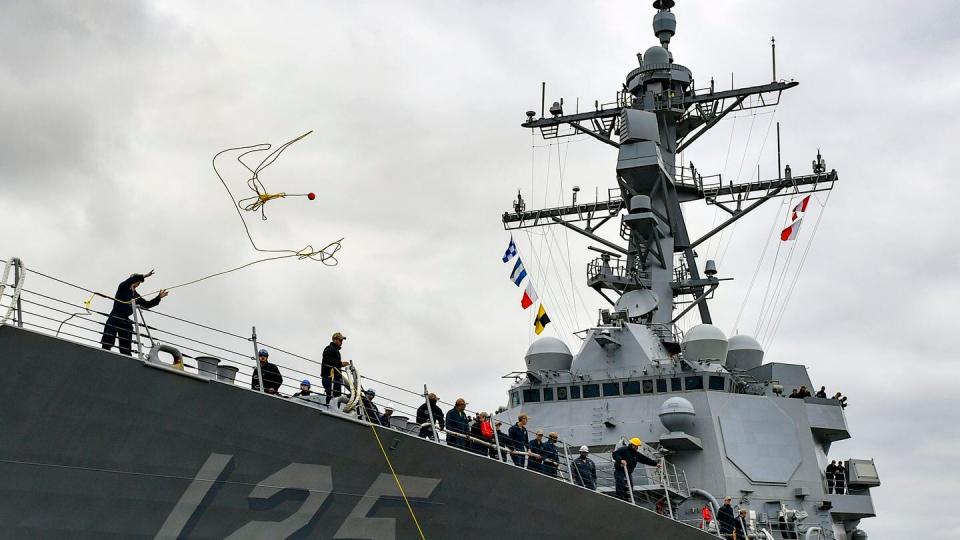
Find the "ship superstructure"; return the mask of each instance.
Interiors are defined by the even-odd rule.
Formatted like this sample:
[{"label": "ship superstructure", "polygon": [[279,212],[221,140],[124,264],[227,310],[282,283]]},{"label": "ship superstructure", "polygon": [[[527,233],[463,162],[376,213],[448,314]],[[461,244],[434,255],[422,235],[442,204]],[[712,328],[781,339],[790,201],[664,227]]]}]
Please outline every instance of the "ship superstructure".
[{"label": "ship superstructure", "polygon": [[[758,340],[746,335],[726,336],[714,323],[708,302],[723,281],[713,260],[698,261],[696,247],[771,199],[831,190],[838,179],[837,170],[828,170],[819,152],[808,174],[795,174],[788,165],[773,178],[739,183],[702,175],[693,167],[677,163],[677,155],[732,112],[778,105],[782,93],[799,83],[779,79],[765,84],[722,91],[695,88],[692,70],[674,61],[669,46],[677,27],[673,0],[654,1],[653,32],[660,42],[638,55],[639,66],[628,73],[616,103],[587,112],[564,114],[562,102],[553,103],[547,114],[528,111],[524,125],[548,140],[583,134],[618,149],[615,189],[607,200],[529,211],[520,195],[502,221],[506,230],[559,225],[590,238],[599,256],[587,267],[587,283],[610,304],[599,312],[597,324],[585,331],[581,348],[574,356],[562,340],[548,337],[535,340],[525,355],[526,367],[509,391],[509,408],[500,417],[513,420],[522,411],[573,445],[586,445],[594,452],[606,452],[639,435],[688,488],[643,494],[659,510],[687,516],[729,494],[739,508],[747,509],[755,532],[768,531],[776,538],[789,538],[792,530],[818,530],[828,538],[865,538],[858,526],[860,519],[875,515],[869,489],[880,484],[872,460],[848,460],[848,489],[837,495],[825,473],[831,443],[850,437],[840,401],[820,398],[789,399],[782,389],[813,387],[805,366],[767,361]],[[686,227],[682,205],[701,201],[715,206],[728,214],[724,222],[697,238]],[[695,308],[702,323],[683,332],[676,323]],[[618,228],[617,242],[598,235],[600,227]]]}]

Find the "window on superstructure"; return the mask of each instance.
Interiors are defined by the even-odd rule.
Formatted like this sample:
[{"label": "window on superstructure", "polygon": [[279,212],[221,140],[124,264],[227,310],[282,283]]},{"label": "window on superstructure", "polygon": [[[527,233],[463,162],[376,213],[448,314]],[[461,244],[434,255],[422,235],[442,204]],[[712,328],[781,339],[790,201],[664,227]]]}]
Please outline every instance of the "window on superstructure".
[{"label": "window on superstructure", "polygon": [[580,399],[581,397],[581,390],[579,386],[571,386],[570,389],[570,399]]},{"label": "window on superstructure", "polygon": [[680,377],[671,378],[671,391],[676,392],[682,391],[682,381]]},{"label": "window on superstructure", "polygon": [[523,400],[525,403],[536,402],[540,402],[541,400],[540,389],[524,389],[523,392]]},{"label": "window on superstructure", "polygon": [[703,390],[703,380],[702,376],[686,376],[685,379],[685,386],[687,391],[694,390]]},{"label": "window on superstructure", "polygon": [[543,391],[543,400],[546,401],[553,401],[554,395],[554,389],[552,388],[544,388]]},{"label": "window on superstructure", "polygon": [[636,395],[641,394],[642,390],[640,381],[625,381],[623,384],[623,395]]},{"label": "window on superstructure", "polygon": [[723,391],[725,387],[724,377],[720,376],[709,376],[709,390]]},{"label": "window on superstructure", "polygon": [[582,388],[584,398],[593,398],[600,397],[600,389],[599,384],[585,384]]},{"label": "window on superstructure", "polygon": [[657,393],[665,393],[668,391],[667,388],[667,381],[664,379],[657,379],[656,382]]},{"label": "window on superstructure", "polygon": [[565,386],[563,387],[558,387],[557,390],[557,400],[567,400],[567,394],[568,390]]},{"label": "window on superstructure", "polygon": [[515,392],[511,392],[511,400],[512,404],[514,407],[519,406],[521,402],[519,392],[513,391]]},{"label": "window on superstructure", "polygon": [[653,380],[646,380],[642,381],[642,388],[644,394],[652,394],[654,391],[654,384]]},{"label": "window on superstructure", "polygon": [[616,382],[611,383],[603,383],[602,388],[603,392],[603,396],[620,396],[620,384]]}]

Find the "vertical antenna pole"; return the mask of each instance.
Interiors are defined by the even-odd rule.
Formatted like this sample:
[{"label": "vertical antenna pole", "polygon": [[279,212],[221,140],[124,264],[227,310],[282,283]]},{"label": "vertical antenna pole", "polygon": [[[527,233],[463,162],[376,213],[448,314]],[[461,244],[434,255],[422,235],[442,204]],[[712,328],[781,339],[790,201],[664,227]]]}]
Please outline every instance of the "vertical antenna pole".
[{"label": "vertical antenna pole", "polygon": [[776,125],[777,141],[777,149],[778,171],[778,180],[782,180],[781,156],[780,133],[780,125],[778,121]]},{"label": "vertical antenna pole", "polygon": [[545,118],[545,82],[542,82],[541,95],[541,118]]},{"label": "vertical antenna pole", "polygon": [[776,68],[776,64],[775,41],[775,37],[771,37],[772,66],[773,82],[777,82]]},{"label": "vertical antenna pole", "polygon": [[251,340],[253,344],[254,349],[254,353],[255,369],[257,374],[258,380],[258,389],[261,393],[265,393],[264,387],[264,383],[259,358],[259,354],[256,331],[255,326],[253,326]]}]

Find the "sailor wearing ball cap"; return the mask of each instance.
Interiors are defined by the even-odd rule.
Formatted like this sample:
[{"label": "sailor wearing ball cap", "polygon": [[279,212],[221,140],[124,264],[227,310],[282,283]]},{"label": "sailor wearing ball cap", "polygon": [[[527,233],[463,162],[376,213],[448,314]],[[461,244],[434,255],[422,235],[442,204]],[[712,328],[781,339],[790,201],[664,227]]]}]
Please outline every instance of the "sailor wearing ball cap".
[{"label": "sailor wearing ball cap", "polygon": [[322,378],[322,383],[326,396],[326,404],[328,405],[333,398],[341,396],[342,376],[341,369],[351,363],[348,361],[343,361],[341,358],[340,350],[346,338],[341,332],[336,332],[332,335],[331,342],[323,351],[321,364]]},{"label": "sailor wearing ball cap", "polygon": [[612,455],[615,467],[616,496],[624,500],[630,501],[630,490],[626,474],[629,474],[632,482],[632,474],[638,462],[652,466],[658,465],[657,461],[639,452],[639,448],[643,443],[639,438],[635,437],[630,440],[628,444],[614,451]]}]

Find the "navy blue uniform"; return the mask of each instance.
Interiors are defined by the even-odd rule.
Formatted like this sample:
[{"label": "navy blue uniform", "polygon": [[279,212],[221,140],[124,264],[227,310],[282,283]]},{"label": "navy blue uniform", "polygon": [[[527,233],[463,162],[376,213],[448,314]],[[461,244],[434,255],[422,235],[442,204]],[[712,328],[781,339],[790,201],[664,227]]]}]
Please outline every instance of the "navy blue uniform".
[{"label": "navy blue uniform", "polygon": [[544,472],[543,463],[543,457],[545,453],[543,440],[542,441],[535,438],[529,441],[529,450],[540,457],[533,456],[529,456],[527,468],[539,472]]},{"label": "navy blue uniform", "polygon": [[416,418],[416,423],[422,426],[419,431],[419,436],[425,438],[431,438],[433,434],[432,427],[428,425],[424,426],[422,425],[430,423],[430,415],[432,414],[433,418],[433,422],[439,424],[440,429],[444,429],[444,416],[442,411],[437,405],[435,401],[430,401],[430,410],[428,411],[426,402],[418,408]]},{"label": "navy blue uniform", "polygon": [[554,443],[548,439],[547,441],[542,444],[542,455],[544,459],[542,466],[542,472],[549,476],[556,476],[557,474],[559,459],[558,449]]},{"label": "navy blue uniform", "polygon": [[[528,450],[529,446],[529,440],[527,428],[521,427],[518,423],[509,428],[509,432],[508,432],[510,448],[514,451],[521,452]],[[524,456],[520,455],[513,455],[511,456],[516,466],[523,466],[524,462]]]},{"label": "navy blue uniform", "polygon": [[717,517],[720,533],[727,538],[732,535],[735,527],[735,523],[737,519],[731,506],[727,504],[723,504],[717,512]]},{"label": "navy blue uniform", "polygon": [[321,380],[326,396],[326,404],[329,404],[333,397],[341,396],[342,376],[341,372],[342,364],[340,349],[335,343],[331,342],[323,351],[321,365]]},{"label": "navy blue uniform", "polygon": [[134,303],[144,309],[149,309],[159,304],[162,299],[158,296],[152,300],[147,301],[129,287],[134,283],[145,281],[145,276],[141,274],[134,274],[119,284],[111,311],[105,324],[101,340],[101,345],[103,349],[110,351],[115,341],[119,341],[119,350],[122,354],[131,355],[133,324],[129,318],[133,313]]},{"label": "navy blue uniform", "polygon": [[[260,363],[260,370],[263,374],[265,391],[269,393],[278,393],[279,389],[283,382],[283,378],[277,366],[268,361]],[[251,386],[253,390],[260,390],[259,377],[255,367],[252,376],[252,382]]]},{"label": "navy blue uniform", "polygon": [[447,412],[445,421],[447,434],[447,445],[462,448],[467,448],[466,439],[458,436],[455,434],[462,434],[466,435],[470,432],[466,415],[463,411],[458,411],[455,406]]},{"label": "navy blue uniform", "polygon": [[592,490],[596,490],[596,468],[594,462],[587,457],[581,456],[573,461],[572,473],[575,484],[585,487]]},{"label": "navy blue uniform", "polygon": [[626,475],[620,462],[622,460],[626,461],[628,471],[632,479],[632,474],[638,462],[653,466],[657,465],[657,461],[652,459],[627,445],[615,450],[612,455],[615,467],[616,496],[624,500],[630,500],[629,490],[629,486]]}]

